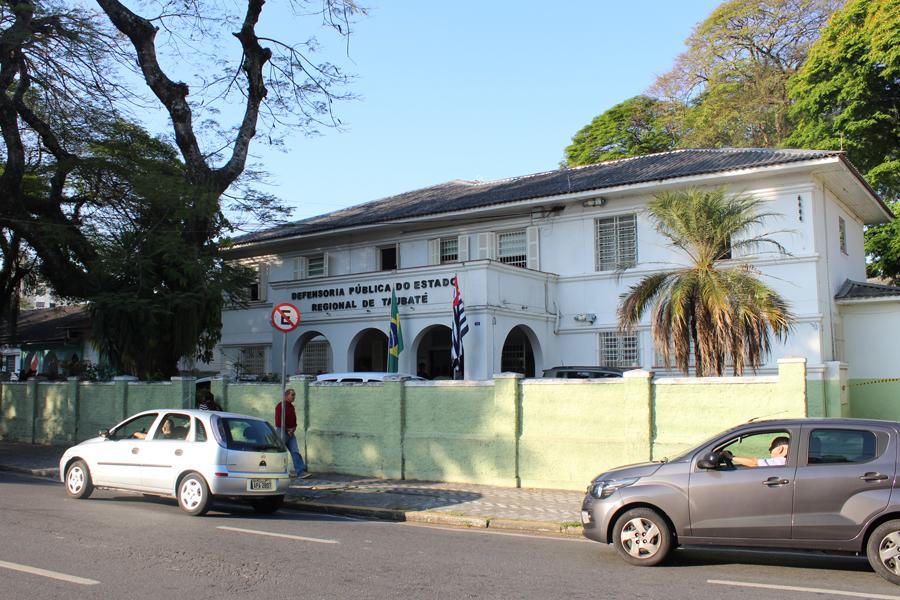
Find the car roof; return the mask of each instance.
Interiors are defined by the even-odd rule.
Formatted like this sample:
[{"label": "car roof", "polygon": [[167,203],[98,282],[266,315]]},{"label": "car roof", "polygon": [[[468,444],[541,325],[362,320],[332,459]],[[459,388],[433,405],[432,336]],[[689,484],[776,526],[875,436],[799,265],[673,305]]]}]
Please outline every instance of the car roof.
[{"label": "car roof", "polygon": [[843,425],[862,426],[884,426],[900,428],[900,422],[887,420],[865,419],[838,417],[814,417],[810,418],[774,419],[758,419],[739,424],[726,431],[738,430],[748,426],[779,427],[789,427],[801,425],[814,426],[839,427]]},{"label": "car roof", "polygon": [[160,408],[156,409],[150,409],[139,412],[129,416],[128,419],[144,414],[159,413],[171,413],[186,414],[198,417],[217,415],[221,417],[242,418],[246,418],[265,421],[265,419],[255,416],[237,413],[221,411],[212,411],[196,409],[168,408]]}]

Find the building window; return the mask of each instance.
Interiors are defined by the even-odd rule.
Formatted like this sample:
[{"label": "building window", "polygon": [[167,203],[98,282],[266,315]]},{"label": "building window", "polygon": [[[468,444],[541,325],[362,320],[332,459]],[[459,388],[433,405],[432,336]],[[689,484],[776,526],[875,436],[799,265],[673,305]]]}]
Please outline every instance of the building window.
[{"label": "building window", "polygon": [[265,301],[267,297],[268,277],[268,265],[264,264],[259,264],[251,266],[256,272],[256,278],[254,282],[249,285],[249,301]]},{"label": "building window", "polygon": [[41,308],[45,308],[46,306],[45,302],[43,301],[36,301],[35,304],[35,308],[39,309]]},{"label": "building window", "polygon": [[16,371],[17,355],[10,354],[8,355],[4,355],[3,360],[3,370],[11,373]]},{"label": "building window", "polygon": [[330,372],[331,369],[329,361],[330,357],[330,345],[326,338],[319,336],[309,341],[304,347],[300,359],[300,373],[310,375],[317,375]]},{"label": "building window", "polygon": [[379,266],[379,270],[386,271],[396,270],[398,267],[398,256],[396,244],[391,246],[379,248],[379,258],[380,262]]},{"label": "building window", "polygon": [[306,268],[306,278],[312,278],[321,277],[325,276],[325,254],[319,254],[308,257]]},{"label": "building window", "polygon": [[265,364],[266,346],[261,345],[259,346],[246,346],[240,348],[239,361],[237,365],[235,365],[238,376],[255,375],[263,375],[266,371]]},{"label": "building window", "polygon": [[637,261],[637,232],[635,215],[625,215],[604,219],[596,219],[596,270],[603,271],[622,269],[634,266]]},{"label": "building window", "polygon": [[600,333],[600,362],[603,366],[626,367],[640,367],[640,356],[638,334],[623,334],[616,331],[605,331]]},{"label": "building window", "polygon": [[846,224],[845,220],[840,216],[838,220],[839,230],[839,243],[841,252],[846,255],[848,254],[847,245],[846,228]]},{"label": "building window", "polygon": [[448,237],[446,238],[441,238],[439,242],[440,246],[439,250],[440,254],[439,260],[441,264],[453,263],[458,261],[459,253],[459,241],[457,237]]},{"label": "building window", "polygon": [[502,263],[520,267],[527,267],[527,245],[526,232],[524,229],[509,232],[505,232],[497,234],[497,252],[498,260]]}]

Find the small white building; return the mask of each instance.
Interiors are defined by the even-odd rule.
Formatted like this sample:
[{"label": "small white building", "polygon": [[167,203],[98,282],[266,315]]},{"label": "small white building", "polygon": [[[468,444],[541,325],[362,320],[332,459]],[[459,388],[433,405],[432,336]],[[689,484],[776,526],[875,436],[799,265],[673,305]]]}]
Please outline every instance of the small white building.
[{"label": "small white building", "polygon": [[517,371],[533,377],[556,365],[600,365],[662,369],[646,324],[634,336],[619,333],[615,314],[621,294],[647,274],[675,267],[683,260],[654,229],[643,210],[650,198],[659,191],[689,187],[724,187],[732,194],[751,194],[767,201],[766,211],[781,215],[766,222],[766,230],[788,250],[789,255],[734,256],[754,263],[767,283],[788,299],[797,323],[787,343],[776,348],[762,372],[774,371],[777,358],[803,355],[811,367],[830,361],[850,361],[835,295],[847,280],[865,282],[863,226],[887,221],[894,216],[840,151],[719,149],[675,151],[489,182],[455,181],[371,202],[238,238],[228,256],[254,266],[260,275],[249,306],[224,312],[222,338],[213,368],[224,373],[255,374],[281,371],[282,336],[269,322],[273,306],[287,301],[302,312],[302,325],[287,337],[288,373],[385,369],[391,293],[398,295],[404,343],[399,370],[449,378],[452,281],[457,277],[470,329],[464,340],[466,379],[485,379],[498,372]]}]

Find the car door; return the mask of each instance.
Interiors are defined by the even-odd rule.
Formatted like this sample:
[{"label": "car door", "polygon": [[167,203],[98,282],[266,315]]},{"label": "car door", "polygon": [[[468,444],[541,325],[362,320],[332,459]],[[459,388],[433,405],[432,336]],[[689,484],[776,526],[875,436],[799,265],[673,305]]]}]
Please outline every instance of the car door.
[{"label": "car door", "polygon": [[142,466],[142,484],[145,489],[170,494],[174,493],[176,478],[192,460],[192,444],[189,440],[193,439],[193,433],[191,429],[191,418],[188,414],[176,412],[167,412],[162,415],[152,438],[147,441]]},{"label": "car door", "polygon": [[896,472],[897,440],[891,429],[883,426],[864,424],[846,424],[839,421],[832,425],[807,425],[803,427],[803,443],[795,481],[793,538],[799,539],[848,540],[854,538],[869,519],[887,506]]},{"label": "car door", "polygon": [[793,440],[799,436],[798,427],[752,429],[730,435],[708,446],[694,457],[689,483],[689,509],[691,536],[711,538],[787,540],[791,534],[791,513],[793,501],[793,480],[796,467],[797,445],[791,441],[785,465],[771,466],[723,466],[716,469],[702,469],[696,466],[698,458],[711,451],[727,449],[736,456],[746,455],[757,458],[765,458],[769,444],[775,437],[786,436]]},{"label": "car door", "polygon": [[141,465],[146,451],[147,439],[140,436],[151,436],[159,413],[153,412],[138,415],[114,427],[102,443],[96,454],[96,463],[91,466],[91,473],[95,483],[112,487],[139,488],[141,484]]}]

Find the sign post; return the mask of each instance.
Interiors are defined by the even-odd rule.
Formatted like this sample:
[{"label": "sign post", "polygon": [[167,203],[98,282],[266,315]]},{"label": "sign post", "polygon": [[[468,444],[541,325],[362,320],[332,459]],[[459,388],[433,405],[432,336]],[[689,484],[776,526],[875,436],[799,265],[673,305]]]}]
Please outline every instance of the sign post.
[{"label": "sign post", "polygon": [[288,303],[281,303],[274,307],[271,314],[271,322],[274,328],[282,332],[283,336],[282,369],[281,367],[281,403],[280,407],[281,421],[279,432],[282,441],[286,443],[285,432],[286,417],[285,411],[286,372],[287,338],[287,334],[295,330],[300,325],[301,315],[299,309],[293,305]]}]

